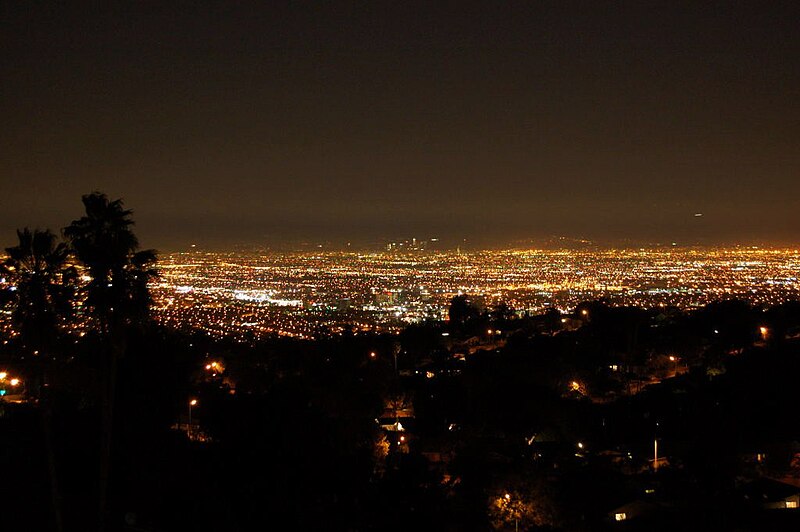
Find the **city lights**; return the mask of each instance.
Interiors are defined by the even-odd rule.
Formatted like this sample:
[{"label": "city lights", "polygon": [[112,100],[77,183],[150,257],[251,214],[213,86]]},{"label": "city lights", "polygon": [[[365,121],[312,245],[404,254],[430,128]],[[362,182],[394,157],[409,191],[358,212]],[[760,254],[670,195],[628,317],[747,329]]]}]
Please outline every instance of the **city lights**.
[{"label": "city lights", "polygon": [[[168,254],[161,258],[161,278],[153,283],[154,315],[161,323],[188,330],[200,330],[216,337],[261,337],[274,335],[313,339],[322,329],[333,335],[344,331],[397,333],[408,323],[445,318],[451,298],[466,293],[488,309],[502,301],[519,313],[539,314],[551,308],[567,314],[582,302],[603,298],[613,305],[692,309],[720,299],[743,298],[754,304],[774,305],[800,297],[800,250],[741,247],[725,248],[669,248],[566,250],[508,250],[465,252],[424,251],[263,253],[225,253],[197,252]],[[578,318],[590,319],[590,309],[580,309]],[[487,328],[487,336],[500,335],[500,331]]]}]

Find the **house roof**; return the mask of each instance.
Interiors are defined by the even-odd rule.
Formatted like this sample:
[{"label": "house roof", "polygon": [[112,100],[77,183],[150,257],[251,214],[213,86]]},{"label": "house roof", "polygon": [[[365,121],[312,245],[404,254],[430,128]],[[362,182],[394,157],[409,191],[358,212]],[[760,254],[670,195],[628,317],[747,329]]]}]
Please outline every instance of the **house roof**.
[{"label": "house roof", "polygon": [[783,482],[767,478],[759,478],[744,485],[741,489],[742,493],[746,499],[756,502],[766,502],[779,501],[800,493],[800,488]]}]

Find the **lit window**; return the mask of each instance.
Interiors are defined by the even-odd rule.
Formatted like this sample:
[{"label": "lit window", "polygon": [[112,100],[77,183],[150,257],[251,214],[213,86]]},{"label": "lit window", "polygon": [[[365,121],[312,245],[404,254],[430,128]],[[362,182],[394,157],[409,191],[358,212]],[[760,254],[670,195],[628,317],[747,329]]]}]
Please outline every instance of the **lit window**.
[{"label": "lit window", "polygon": [[786,501],[785,504],[786,508],[794,508],[794,509],[798,508],[798,501]]},{"label": "lit window", "polygon": [[615,520],[618,521],[623,521],[627,519],[627,517],[626,513],[622,512],[618,513],[615,513]]}]

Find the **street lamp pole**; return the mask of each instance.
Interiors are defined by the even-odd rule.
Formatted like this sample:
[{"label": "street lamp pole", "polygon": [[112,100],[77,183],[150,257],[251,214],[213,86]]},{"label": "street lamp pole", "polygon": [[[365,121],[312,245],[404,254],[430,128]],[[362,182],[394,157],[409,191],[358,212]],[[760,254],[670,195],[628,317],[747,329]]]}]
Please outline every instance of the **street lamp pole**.
[{"label": "street lamp pole", "polygon": [[510,506],[511,504],[511,496],[508,492],[503,497],[506,510],[511,512],[514,518],[515,524],[515,532],[518,532],[518,526],[519,516],[514,508]]}]

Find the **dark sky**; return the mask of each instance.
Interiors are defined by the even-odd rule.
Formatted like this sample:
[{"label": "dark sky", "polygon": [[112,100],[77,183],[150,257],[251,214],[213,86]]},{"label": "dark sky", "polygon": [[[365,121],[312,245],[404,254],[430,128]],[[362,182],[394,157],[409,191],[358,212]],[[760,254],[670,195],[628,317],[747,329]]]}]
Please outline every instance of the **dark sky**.
[{"label": "dark sky", "polygon": [[487,2],[473,9],[468,2],[230,3],[135,2],[126,8],[83,10],[37,2],[0,3],[0,232],[5,246],[13,243],[13,229],[25,225],[59,228],[80,214],[80,195],[96,189],[124,199],[135,215],[143,244],[168,250],[188,244],[267,243],[303,239],[359,242],[379,238],[436,236],[489,244],[556,234],[587,237],[603,241],[800,242],[800,8],[797,2],[560,2]]}]

